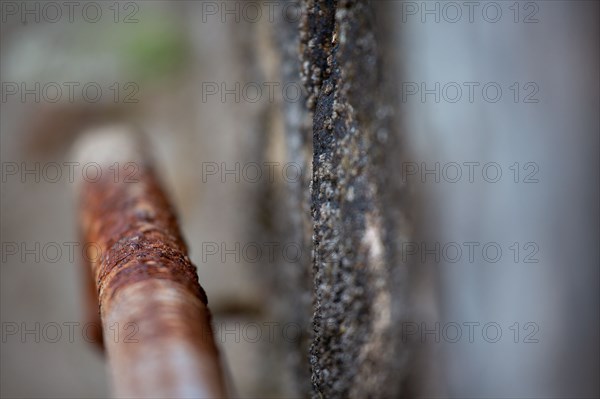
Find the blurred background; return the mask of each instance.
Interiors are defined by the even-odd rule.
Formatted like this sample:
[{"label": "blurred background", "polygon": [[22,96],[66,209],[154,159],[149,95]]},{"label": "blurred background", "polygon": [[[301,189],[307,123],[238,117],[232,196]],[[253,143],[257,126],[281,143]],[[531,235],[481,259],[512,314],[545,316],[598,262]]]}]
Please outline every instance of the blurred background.
[{"label": "blurred background", "polygon": [[[269,241],[273,194],[289,183],[279,174],[271,181],[207,174],[207,165],[240,170],[250,163],[287,163],[281,105],[299,100],[283,89],[274,42],[279,39],[278,21],[296,25],[300,8],[265,2],[196,2],[192,1],[78,2],[71,11],[66,2],[9,1],[1,3],[0,78],[2,85],[0,156],[2,162],[0,304],[2,328],[0,384],[1,397],[105,397],[111,395],[102,353],[86,341],[83,274],[80,256],[75,188],[68,176],[71,146],[83,129],[104,123],[123,122],[138,125],[148,136],[161,177],[179,215],[181,226],[213,313],[217,336],[236,394],[241,397],[303,397],[308,383],[308,356],[297,348],[310,332],[309,320],[300,326],[302,338],[286,328],[304,310],[278,307],[284,299],[278,269],[299,265],[285,255],[261,258],[208,255],[207,244],[228,248]],[[418,272],[411,283],[411,319],[419,337],[412,382],[416,397],[599,397],[599,156],[599,4],[594,1],[478,2],[394,2],[385,4],[391,22],[384,56],[398,64],[396,79],[398,129],[409,154],[401,170],[389,172],[408,183],[414,196],[415,236],[407,256]],[[306,376],[298,375],[297,365],[306,364]],[[461,326],[461,339],[455,339],[454,324]],[[272,99],[264,82],[275,85]],[[289,86],[302,87],[299,75]],[[462,256],[456,260],[455,247],[462,248]],[[262,88],[262,96],[255,95],[256,84]],[[469,340],[469,323],[473,326],[473,340]],[[495,322],[485,335],[481,328]]]}]

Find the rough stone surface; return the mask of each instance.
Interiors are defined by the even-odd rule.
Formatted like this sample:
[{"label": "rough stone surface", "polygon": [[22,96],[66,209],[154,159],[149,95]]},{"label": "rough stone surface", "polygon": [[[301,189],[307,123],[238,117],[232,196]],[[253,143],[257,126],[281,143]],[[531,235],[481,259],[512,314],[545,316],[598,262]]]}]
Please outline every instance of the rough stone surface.
[{"label": "rough stone surface", "polygon": [[387,180],[390,157],[396,147],[384,85],[383,72],[375,30],[375,13],[370,3],[359,1],[307,1],[301,29],[302,76],[308,92],[307,108],[313,113],[313,172],[311,192],[311,212],[313,223],[314,335],[310,350],[311,379],[314,397],[388,397],[397,395],[401,388],[402,373],[405,356],[399,341],[399,322],[402,311],[402,268],[398,261],[398,240],[405,228],[397,196],[395,204],[391,199],[401,187],[395,187]]}]

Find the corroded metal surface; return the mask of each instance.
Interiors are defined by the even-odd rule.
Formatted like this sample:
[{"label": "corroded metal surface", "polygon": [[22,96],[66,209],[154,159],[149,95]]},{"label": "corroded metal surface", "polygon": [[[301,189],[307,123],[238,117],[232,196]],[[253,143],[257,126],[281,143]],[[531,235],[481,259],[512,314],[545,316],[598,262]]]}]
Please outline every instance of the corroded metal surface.
[{"label": "corroded metal surface", "polygon": [[206,295],[199,283],[195,268],[190,260],[173,211],[148,160],[140,149],[138,142],[127,136],[127,132],[114,132],[107,130],[87,138],[79,150],[80,158],[87,163],[96,162],[101,168],[101,177],[82,181],[79,186],[81,231],[89,249],[90,268],[96,285],[106,350],[116,395],[130,397],[224,397],[225,393],[217,348],[214,344]]}]

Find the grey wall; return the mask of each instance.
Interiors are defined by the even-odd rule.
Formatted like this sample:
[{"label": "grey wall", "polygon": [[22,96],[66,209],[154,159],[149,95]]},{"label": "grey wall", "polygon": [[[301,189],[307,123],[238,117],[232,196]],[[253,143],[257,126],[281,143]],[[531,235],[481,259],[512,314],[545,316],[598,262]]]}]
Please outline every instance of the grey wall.
[{"label": "grey wall", "polygon": [[[436,344],[433,336],[427,336],[424,344],[430,351],[429,380],[423,388],[425,394],[458,397],[593,397],[598,395],[598,280],[598,179],[599,118],[598,3],[586,1],[541,1],[530,4],[521,3],[520,23],[514,23],[513,2],[496,2],[503,14],[497,23],[487,22],[482,15],[486,2],[477,3],[472,24],[465,6],[461,18],[454,24],[455,12],[442,2],[395,3],[402,82],[426,82],[428,90],[440,81],[440,102],[436,104],[434,96],[407,95],[402,114],[414,162],[425,162],[431,170],[435,164],[461,163],[463,178],[452,184],[456,168],[448,167],[436,184],[433,175],[408,177],[422,197],[422,239],[430,245],[457,243],[463,248],[462,258],[454,264],[455,251],[435,262],[430,255],[418,264],[436,277],[435,294],[438,313],[425,309],[416,319],[442,323],[478,322],[473,343],[468,343],[468,326],[462,326],[463,338],[452,344],[456,330],[449,329]],[[534,82],[539,89],[536,103],[515,102],[510,87],[514,82]],[[514,262],[511,244],[520,242],[521,258],[535,247],[523,250],[524,243],[533,242],[539,249],[535,263]],[[496,343],[489,343],[480,335],[483,324],[496,321],[502,328],[502,338]],[[497,263],[486,262],[480,250],[486,242],[496,242],[504,252]],[[497,183],[487,183],[482,176],[482,164],[496,161],[503,171]],[[494,91],[490,89],[488,101],[482,97],[482,86],[494,81],[503,89],[502,98],[493,104]],[[531,161],[537,165],[537,183],[523,184],[524,164]],[[524,343],[524,323],[533,322],[540,328],[535,336],[540,343]],[[454,104],[455,91],[448,89],[444,98],[443,86],[453,81],[463,88],[463,98]],[[480,162],[472,184],[468,181],[466,161]],[[463,242],[481,242],[471,263]],[[465,82],[480,82],[471,104]],[[435,23],[435,15],[423,15],[424,6],[432,10],[437,3],[441,22]],[[514,183],[514,172],[508,168],[517,161],[521,168],[520,183]],[[519,343],[514,343],[514,332],[508,328],[516,322],[520,323]],[[523,23],[523,18],[533,11],[538,23]],[[487,18],[495,20],[494,8],[488,8]],[[489,329],[489,338],[494,338],[494,329]],[[494,168],[487,177],[494,180]]]}]

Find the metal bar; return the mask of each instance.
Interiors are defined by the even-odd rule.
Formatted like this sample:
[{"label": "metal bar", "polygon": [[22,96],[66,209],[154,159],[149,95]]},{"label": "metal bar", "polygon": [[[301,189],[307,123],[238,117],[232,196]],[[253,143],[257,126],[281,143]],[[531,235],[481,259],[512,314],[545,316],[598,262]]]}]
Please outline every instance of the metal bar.
[{"label": "metal bar", "polygon": [[95,280],[103,329],[104,340],[115,395],[126,397],[226,397],[226,391],[218,353],[212,334],[206,295],[199,283],[195,267],[190,260],[173,211],[140,142],[127,127],[113,127],[94,132],[82,139],[76,152],[82,165],[95,165],[87,168],[78,187],[80,202],[80,226],[86,245],[92,275]]}]

